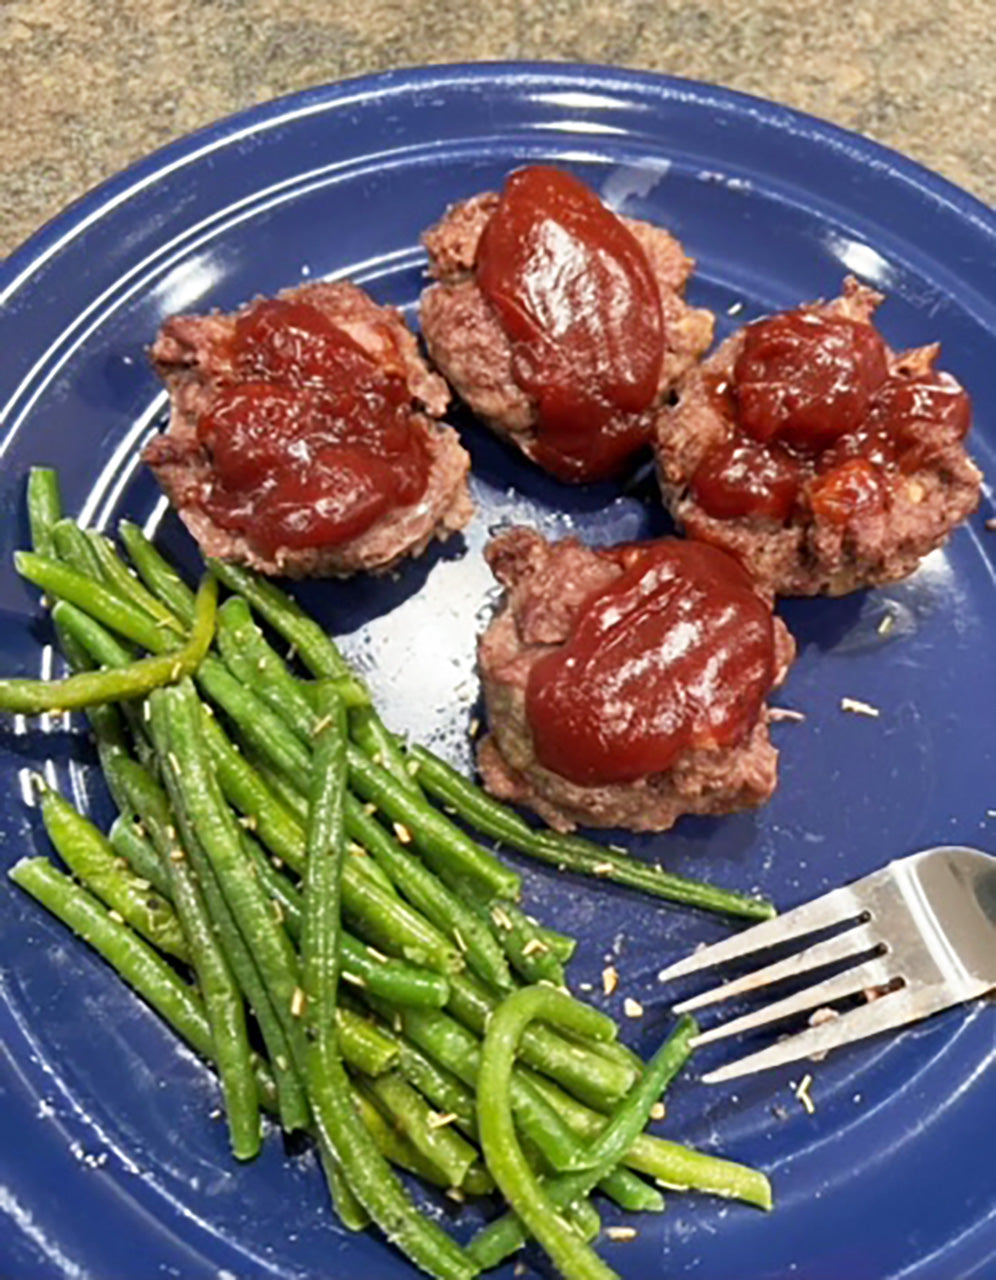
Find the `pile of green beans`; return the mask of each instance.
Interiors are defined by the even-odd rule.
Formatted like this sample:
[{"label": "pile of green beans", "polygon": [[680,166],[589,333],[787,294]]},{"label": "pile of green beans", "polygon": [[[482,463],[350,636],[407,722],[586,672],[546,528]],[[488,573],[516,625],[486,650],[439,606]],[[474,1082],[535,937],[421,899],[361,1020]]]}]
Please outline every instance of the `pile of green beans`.
[{"label": "pile of green beans", "polygon": [[[212,562],[195,593],[135,524],[118,530],[129,564],[112,540],[63,517],[55,473],[37,468],[29,475],[28,504],[33,550],[16,555],[18,570],[44,592],[70,673],[61,681],[0,680],[0,709],[26,714],[83,709],[117,813],[107,836],[40,780],[39,807],[46,833],[70,875],[42,856],[21,860],[10,877],[92,946],[217,1072],[234,1156],[254,1158],[264,1138],[263,1113],[314,1137],[337,1214],[353,1230],[373,1223],[420,1268],[446,1280],[464,1280],[501,1261],[532,1234],[569,1278],[611,1275],[589,1247],[600,1219],[588,1196],[596,1188],[630,1211],[658,1211],[664,1204],[656,1185],[703,1191],[769,1208],[771,1190],[762,1174],[642,1132],[654,1103],[687,1056],[690,1024],[684,1021],[648,1066],[615,1041],[616,1024],[567,993],[565,975],[574,940],[534,922],[520,907],[521,877],[467,828],[568,869],[596,874],[693,905],[748,916],[768,914],[764,903],[643,866],[583,841],[536,830],[421,747],[405,745],[386,730],[364,686],[320,627],[275,586],[238,567]],[[406,1170],[459,1199],[502,1191],[512,1209],[463,1247],[417,1209],[394,1170]],[[305,671],[278,652],[273,636],[292,646]],[[232,593],[216,606],[219,581]]]}]

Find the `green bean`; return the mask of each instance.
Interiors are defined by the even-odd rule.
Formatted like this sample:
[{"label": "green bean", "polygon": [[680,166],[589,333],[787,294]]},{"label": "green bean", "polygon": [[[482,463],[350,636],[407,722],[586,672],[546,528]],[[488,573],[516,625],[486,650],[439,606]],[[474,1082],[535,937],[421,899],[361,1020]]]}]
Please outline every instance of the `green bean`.
[{"label": "green bean", "polygon": [[[367,849],[351,837],[346,847],[351,865],[368,879],[377,885],[386,893],[400,901],[402,897],[397,886],[377,861],[372,857]],[[349,823],[347,819],[347,836],[351,835]],[[353,799],[347,792],[347,803]]]},{"label": "green bean", "polygon": [[[441,932],[395,895],[392,884],[385,889],[371,859],[358,856],[349,858],[344,868],[343,883],[344,911],[356,929],[367,941],[392,955],[398,955],[414,964],[445,973],[461,969],[464,964],[463,956]],[[263,805],[258,810],[258,829],[275,853],[279,851],[264,829],[264,819],[272,824],[275,814]],[[276,777],[268,774],[263,778],[243,759],[243,769],[256,773],[261,788],[273,797],[272,783],[277,783]],[[286,835],[294,824],[300,837],[300,827],[286,804],[280,804],[286,819],[281,829]],[[295,870],[303,869],[302,856],[294,852],[285,844],[283,855]],[[281,791],[281,801],[285,795],[289,804],[294,802],[296,793],[289,789]],[[221,769],[218,780],[227,788],[229,780]],[[228,766],[234,769],[238,757],[228,759]],[[248,789],[251,779],[246,776],[241,779]],[[255,803],[260,799],[257,791]]]},{"label": "green bean", "polygon": [[396,1068],[400,1074],[436,1107],[441,1113],[454,1116],[454,1122],[464,1134],[476,1140],[476,1104],[474,1094],[453,1074],[437,1064],[411,1041],[399,1035],[395,1041],[399,1051]]},{"label": "green bean", "polygon": [[297,652],[305,664],[316,677],[338,679],[352,676],[351,671],[335,645],[318,623],[305,612],[293,599],[270,582],[249,570],[220,560],[209,560],[209,566],[222,583],[233,592],[244,597],[253,609],[269,623]]},{"label": "green bean", "polygon": [[35,466],[30,469],[27,484],[27,506],[33,551],[43,556],[52,557],[55,553],[52,531],[54,525],[61,518],[62,506],[57,474],[54,469]]},{"label": "green bean", "polygon": [[[194,866],[210,915],[229,964],[256,1018],[275,1072],[274,1082],[281,1122],[286,1130],[305,1129],[310,1121],[310,1112],[302,1080],[293,1063],[288,1041],[253,956],[243,937],[225,899],[210,861],[203,849],[187,813],[172,768],[163,768],[163,778],[174,804],[173,810],[162,790],[150,775],[134,775],[133,804],[163,861],[187,856]],[[150,727],[159,757],[165,764],[171,753],[169,726],[161,695],[150,697]]]},{"label": "green bean", "polygon": [[400,785],[392,775],[369,759],[362,751],[351,745],[347,752],[350,786],[366,800],[376,805],[393,822],[399,823],[409,831],[415,844],[425,856],[437,860],[445,859],[455,874],[468,877],[495,895],[517,899],[521,889],[520,876],[476,844],[459,828],[421,798],[413,795]]},{"label": "green bean", "polygon": [[[179,977],[173,968],[127,926],[122,924],[91,895],[57,870],[45,858],[24,859],[9,871],[10,877],[99,953],[145,1002],[150,1005],[201,1057],[218,1064],[216,1041],[200,995]],[[272,1079],[263,1063],[254,1064],[257,1086],[262,1097],[272,1095]],[[248,1149],[254,1122],[247,1107],[245,1114],[245,1134],[236,1131],[232,1137],[240,1143],[237,1153]]]},{"label": "green bean", "polygon": [[28,552],[14,552],[14,562],[18,572],[50,596],[68,600],[112,630],[155,654],[163,653],[175,644],[177,638],[158,626],[145,611],[125,600],[93,578],[58,561]]},{"label": "green bean", "polygon": [[[398,1167],[415,1174],[430,1184],[446,1189],[451,1186],[450,1180],[443,1171],[417,1151],[411,1143],[386,1119],[379,1108],[368,1094],[362,1081],[354,1081],[353,1102],[364,1125],[384,1158]],[[493,1181],[489,1189],[493,1191]]]},{"label": "green bean", "polygon": [[261,1135],[257,1085],[253,1070],[253,1055],[249,1045],[242,994],[230,967],[208,911],[200,884],[187,860],[171,858],[166,862],[171,885],[171,897],[188,943],[190,956],[211,1028],[214,1054],[220,1077],[233,1154],[241,1160],[253,1158],[259,1151]]},{"label": "green bean", "polygon": [[[390,1010],[375,1001],[371,1001],[384,1018],[396,1018],[400,1030],[431,1058],[466,1084],[476,1089],[480,1062],[480,1043],[474,1035],[445,1014],[421,1009]],[[562,1171],[576,1168],[586,1160],[584,1149],[556,1112],[517,1067],[512,1087],[517,1122],[551,1168]],[[639,1180],[629,1175],[629,1170],[619,1169],[614,1176],[603,1180],[600,1184],[607,1194],[615,1198],[620,1184],[624,1187],[626,1196],[638,1194]]]},{"label": "green bean", "polygon": [[421,1094],[395,1071],[383,1074],[369,1084],[370,1092],[394,1123],[396,1128],[428,1159],[434,1163],[447,1177],[449,1186],[461,1187],[467,1173],[479,1158],[476,1149],[455,1131],[446,1116],[432,1111]]},{"label": "green bean", "polygon": [[[253,620],[248,604],[242,597],[234,596],[228,599],[219,612],[218,647],[229,670],[257,693],[287,724],[309,748],[312,744],[317,722],[313,701],[314,691],[292,673],[286,662],[269,644]],[[369,693],[356,679],[344,678],[332,682],[347,709],[369,704]]]},{"label": "green bean", "polygon": [[[302,832],[307,819],[307,800],[287,779],[254,754],[249,765],[255,769],[262,781],[276,799],[293,818]],[[353,837],[346,850],[354,860],[346,878],[356,872],[361,873],[395,899],[399,896],[395,884],[381,867]],[[347,805],[355,803],[355,799],[347,794]]]},{"label": "green bean", "polygon": [[228,598],[219,610],[218,647],[224,661],[232,673],[254,689],[308,746],[313,741],[317,716],[312,703],[303,691],[302,685],[279,655],[269,647],[253,620],[247,603],[240,595]]},{"label": "green bean", "polygon": [[[356,683],[357,679],[333,642],[319,625],[302,610],[299,605],[277,587],[246,569],[221,562],[209,561],[224,584],[247,600],[251,607],[294,647],[304,663],[315,676]],[[381,755],[382,764],[401,786],[418,795],[419,790],[407,770],[403,754],[384,727],[372,706],[359,707],[349,714],[350,733],[359,737]]]},{"label": "green bean", "polygon": [[599,1213],[590,1200],[583,1200],[565,1208],[565,1214],[583,1241],[588,1243],[597,1237],[601,1229],[601,1221]]},{"label": "green bean", "polygon": [[62,858],[78,878],[113,911],[157,948],[182,960],[190,960],[189,946],[173,909],[165,898],[120,862],[103,833],[53,789],[43,786],[40,805],[42,819],[50,839]]},{"label": "green bean", "polygon": [[[144,813],[167,855],[161,858],[149,838],[136,832],[133,820],[120,816],[112,829],[112,847],[136,866],[152,865],[166,880],[166,891],[173,900],[188,938],[212,1027],[216,1028],[217,1060],[224,1087],[230,1069],[236,1073],[233,1088],[249,1089],[241,1056],[245,1031],[239,991],[202,896],[202,890],[185,858],[169,857],[180,849],[169,833],[170,817],[166,799],[150,775],[136,762],[126,757],[114,762],[123,798],[130,812]],[[241,1135],[233,1129],[233,1145],[244,1159],[258,1146],[258,1121],[252,1122],[246,1105],[233,1107],[229,1113],[242,1119],[246,1130]]]},{"label": "green bean", "polygon": [[[523,1058],[537,1069],[556,1078],[577,1096],[597,1106],[613,1105],[633,1083],[636,1073],[632,1065],[612,1061],[589,1049],[566,1039],[551,1028],[540,1025],[527,1027],[522,1046]],[[478,1035],[482,1035],[498,1003],[497,999],[469,974],[457,974],[450,979],[450,997],[447,1007],[450,1013]],[[604,1014],[589,1010],[601,1029],[600,1040],[608,1041],[618,1033],[615,1023]]]},{"label": "green bean", "polygon": [[121,923],[92,895],[50,864],[46,858],[21,859],[8,873],[13,881],[37,900],[93,948],[200,1054],[209,1060],[213,1058],[214,1047],[209,1026],[199,996],[157,952],[126,925]]},{"label": "green bean", "polygon": [[108,834],[109,843],[115,854],[126,862],[137,875],[147,880],[161,893],[168,895],[171,891],[168,873],[155,848],[144,833],[144,828],[133,818],[122,812],[114,821]]},{"label": "green bean", "polygon": [[[401,954],[411,962],[445,970],[461,968],[463,959],[440,933],[398,900],[391,903],[384,918],[384,900],[389,896],[368,884],[362,886],[360,875],[347,863],[344,880],[344,909],[353,919],[358,918],[375,931],[371,939],[380,948],[396,954],[396,943],[403,944]],[[236,723],[247,740],[292,781],[299,781],[310,768],[310,755],[286,725],[223,667],[209,658],[201,666],[197,677],[208,693]],[[387,785],[394,795],[399,791],[393,781],[354,748],[349,748],[349,759],[358,756],[366,772],[374,771],[388,780]]]},{"label": "green bean", "polygon": [[[472,1037],[461,1027],[441,1019],[434,1027],[422,1025],[421,1030],[427,1046],[432,1046],[447,1063],[443,1066],[405,1035],[389,1031],[399,1049],[396,1069],[443,1113],[453,1115],[455,1124],[470,1138],[477,1139],[476,1096],[449,1068],[456,1067],[472,1086],[476,1081],[479,1049]],[[517,1084],[515,1101],[517,1118],[534,1137],[534,1143],[543,1153],[547,1164],[569,1168],[576,1162],[578,1147],[567,1136],[556,1112],[544,1107],[527,1082],[521,1091]],[[619,1169],[603,1177],[600,1184],[604,1192],[623,1208],[632,1211],[657,1211],[663,1207],[663,1198],[629,1170]]]},{"label": "green bean", "polygon": [[59,600],[52,608],[52,617],[58,628],[88,656],[90,668],[94,665],[105,667],[126,667],[135,660],[135,649],[121,640],[111,631],[82,609],[64,600]]},{"label": "green bean", "polygon": [[401,961],[377,959],[363,943],[344,932],[342,942],[343,979],[395,1004],[442,1008],[449,996],[449,983],[442,974]]},{"label": "green bean", "polygon": [[[511,976],[499,948],[488,930],[465,904],[382,827],[353,796],[347,794],[345,811],[348,835],[368,852],[376,865],[382,867],[401,893],[443,933],[454,940],[472,968],[485,980],[499,989],[510,989]],[[398,829],[406,835],[408,829]]]},{"label": "green bean", "polygon": [[[585,1245],[551,1199],[523,1153],[516,1135],[512,1112],[512,1073],[516,1051],[526,1028],[538,1017],[587,1035],[600,1033],[601,1027],[589,1016],[592,1011],[551,988],[535,986],[517,991],[504,999],[493,1015],[484,1040],[478,1082],[478,1126],[487,1166],[513,1211],[530,1233],[537,1239],[567,1280],[608,1280],[615,1274]],[[609,1172],[615,1162],[602,1171]]]},{"label": "green bean", "polygon": [[84,532],[72,519],[62,518],[53,526],[51,531],[54,548],[54,556],[79,572],[98,580],[101,576],[99,564]]},{"label": "green bean", "polygon": [[643,863],[634,857],[580,837],[533,829],[513,810],[488,795],[424,747],[413,745],[408,751],[419,766],[417,777],[427,791],[454,809],[470,826],[491,837],[502,841],[521,852],[559,868],[629,886],[675,902],[754,920],[770,919],[776,911],[769,901],[665,871],[659,865]]},{"label": "green bean", "polygon": [[[443,1007],[448,999],[448,983],[443,976],[431,970],[379,956],[351,934],[343,930],[341,938],[343,977],[345,981],[364,988],[393,1003]],[[276,869],[256,843],[244,836],[244,842],[251,857],[258,877],[270,897],[279,908],[279,915],[293,941],[299,939],[304,907],[298,889]]]},{"label": "green bean", "polygon": [[250,748],[246,756],[248,762],[276,798],[295,819],[302,831],[307,822],[308,804],[306,796],[282,773],[258,752]]},{"label": "green bean", "polygon": [[444,974],[455,973],[463,967],[463,957],[442,934],[398,898],[386,892],[355,867],[360,859],[350,859],[343,869],[343,914],[363,938],[385,952]]},{"label": "green bean", "polygon": [[487,920],[515,971],[528,983],[544,981],[558,987],[565,986],[566,980],[563,966],[538,927],[531,922],[516,904],[504,899],[497,898],[488,903],[478,899],[474,905],[481,917]]},{"label": "green bean", "polygon": [[239,829],[224,801],[213,774],[203,739],[201,706],[189,680],[159,693],[169,725],[170,752],[163,766],[167,779],[172,771],[177,796],[216,875],[224,897],[246,943],[250,945],[259,973],[270,995],[277,1018],[287,1038],[292,1060],[300,1072],[304,1065],[304,1042],[299,1013],[300,990],[297,957],[283,929],[276,921],[258,882],[253,875],[239,839]]},{"label": "green bean", "polygon": [[218,875],[200,839],[199,829],[187,807],[188,796],[179,783],[179,759],[173,751],[171,727],[166,701],[168,694],[164,691],[150,697],[150,726],[163,767],[162,774],[173,804],[172,812],[159,788],[146,787],[136,799],[144,825],[164,858],[187,856],[192,860],[213,920],[230,965],[256,1017],[274,1067],[282,1127],[289,1130],[307,1127],[311,1118],[302,1078],[273,994],[225,896]]},{"label": "green bean", "polygon": [[[134,660],[134,652],[100,623],[72,604],[61,600],[53,606],[51,616],[61,645],[74,671],[90,671],[95,666],[126,667]],[[85,710],[97,736],[99,750],[102,746],[101,764],[117,751],[107,751],[111,739],[101,731],[101,721],[107,723],[108,716],[121,714],[130,729],[134,750],[144,765],[150,763],[150,749],[142,716],[143,705],[138,699],[125,699],[116,706],[109,704],[95,704]],[[108,782],[113,788],[113,777]]]},{"label": "green bean", "polygon": [[[642,1133],[636,1137],[623,1158],[626,1165],[653,1178],[662,1186],[681,1191],[693,1191],[740,1200],[766,1210],[772,1207],[771,1185],[763,1174],[747,1166],[696,1151],[652,1134]],[[528,1070],[524,1072],[534,1088],[563,1119],[578,1136],[587,1141],[597,1138],[606,1125],[606,1118],[576,1101],[550,1081]]]},{"label": "green bean", "polygon": [[604,1191],[608,1189],[613,1200],[626,1212],[653,1213],[663,1212],[665,1206],[664,1196],[658,1189],[645,1181],[626,1167],[620,1166],[613,1169],[600,1180],[599,1188]]},{"label": "green bean", "polygon": [[[141,696],[156,688],[181,679],[199,666],[210,644],[213,633],[217,583],[206,575],[199,590],[196,618],[191,634],[182,647],[171,652],[137,660],[129,665],[101,671],[81,672],[58,681],[20,680],[0,680],[0,708],[30,714],[57,709],[66,710]],[[56,564],[60,572],[73,573],[64,566]]]},{"label": "green bean", "polygon": [[613,1276],[595,1254],[582,1250],[559,1212],[567,1205],[587,1195],[606,1171],[613,1169],[645,1125],[654,1102],[687,1059],[696,1029],[693,1019],[684,1018],[645,1069],[644,1074],[588,1150],[590,1168],[540,1183],[518,1151],[511,1122],[510,1081],[516,1046],[528,1021],[536,1015],[576,1020],[576,1013],[558,992],[536,986],[508,997],[490,1025],[482,1057],[480,1092],[487,1091],[490,1107],[481,1117],[481,1136],[490,1169],[515,1212],[488,1226],[473,1241],[469,1250],[482,1270],[496,1265],[523,1241],[522,1224],[540,1242],[566,1277]]},{"label": "green bean", "polygon": [[[131,750],[122,721],[122,714],[140,738],[135,748],[144,755],[149,749],[142,735],[139,705],[125,702],[120,707],[110,704],[97,704],[86,709],[86,715],[97,745],[101,767],[113,800],[120,810],[128,807],[117,785],[115,765],[121,759],[129,759]],[[71,670],[76,673],[92,670],[96,662],[86,646],[77,639],[73,627],[66,622],[67,611],[77,619],[84,619],[86,626],[96,627],[116,645],[113,637],[74,606],[59,601],[52,609],[52,618],[59,644]],[[162,891],[162,885],[155,876],[146,876],[144,871],[138,871]],[[130,661],[130,655],[125,654],[125,662]]]},{"label": "green bean", "polygon": [[335,1020],[339,1048],[345,1061],[368,1077],[376,1077],[393,1068],[399,1057],[398,1046],[375,1023],[359,1015],[344,1005],[338,1005],[335,1011]]},{"label": "green bean", "polygon": [[329,1149],[325,1145],[319,1144],[319,1156],[330,1194],[334,1212],[345,1227],[352,1231],[361,1231],[370,1225],[371,1219],[353,1192],[344,1173]]},{"label": "green bean", "polygon": [[543,925],[536,925],[537,936],[546,943],[550,950],[563,965],[569,963],[578,948],[576,939]]},{"label": "green bean", "polygon": [[418,799],[424,799],[421,788],[409,769],[403,752],[397,744],[394,736],[387,730],[375,708],[371,705],[359,706],[350,713],[350,735],[354,743],[376,764],[380,766],[395,779],[398,784]]},{"label": "green bean", "polygon": [[189,626],[193,616],[194,594],[170,564],[161,555],[139,527],[126,520],[119,523],[118,533],[139,576],[151,593],[161,600],[180,621]]},{"label": "green bean", "polygon": [[188,624],[160,601],[158,597],[148,590],[119,556],[111,541],[97,530],[85,530],[84,534],[90,546],[97,573],[103,580],[105,584],[123,598],[141,608],[162,626],[182,634]]},{"label": "green bean", "polygon": [[198,671],[198,682],[211,701],[221,708],[235,724],[243,741],[259,753],[298,786],[310,769],[310,752],[282,719],[263,702],[254,691],[234,676],[221,661],[209,656]]},{"label": "green bean", "polygon": [[359,1202],[388,1237],[419,1266],[444,1280],[468,1280],[473,1273],[459,1247],[437,1226],[418,1213],[352,1107],[349,1084],[337,1046],[333,1017],[336,1005],[339,964],[340,897],[345,844],[342,802],[345,789],[345,711],[332,690],[323,687],[319,694],[319,716],[327,722],[317,737],[311,787],[303,949],[303,980],[307,998],[305,1016],[312,1039],[308,1047],[307,1072],[310,1096],[320,1142],[332,1153]]},{"label": "green bean", "polygon": [[300,874],[305,866],[304,838],[302,828],[224,732],[208,706],[202,709],[204,738],[217,774],[218,781],[229,803],[253,824],[260,838],[274,854]]}]

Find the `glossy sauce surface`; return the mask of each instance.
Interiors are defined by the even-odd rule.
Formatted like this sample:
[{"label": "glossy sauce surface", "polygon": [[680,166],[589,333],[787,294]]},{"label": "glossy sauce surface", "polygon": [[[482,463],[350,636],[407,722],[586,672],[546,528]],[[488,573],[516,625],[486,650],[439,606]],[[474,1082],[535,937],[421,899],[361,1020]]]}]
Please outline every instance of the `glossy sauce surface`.
[{"label": "glossy sauce surface", "polygon": [[751,579],[733,556],[703,543],[665,539],[607,549],[598,553],[618,562],[622,572],[613,584],[591,596],[581,608],[568,640],[533,664],[526,692],[526,711],[539,763],[576,783],[589,786],[627,783],[667,769],[686,748],[733,745],[743,740],[753,726],[776,676],[772,610],[755,592]]},{"label": "glossy sauce surface", "polygon": [[730,438],[706,453],[690,483],[699,506],[716,518],[761,517],[783,524],[806,507],[816,516],[842,526],[855,517],[888,509],[893,476],[928,465],[938,452],[964,437],[970,425],[971,409],[968,395],[951,376],[939,371],[916,375],[889,370],[886,345],[872,325],[845,317],[800,310],[749,324],[730,379],[707,381],[707,392],[715,408],[734,424]]},{"label": "glossy sauce surface", "polygon": [[650,423],[645,414],[657,393],[664,351],[664,328],[658,287],[645,253],[632,233],[584,184],[566,172],[546,166],[533,166],[513,172],[481,237],[476,257],[476,278],[513,346],[513,371],[518,384],[535,400],[538,412],[536,462],[567,480],[589,480],[613,474],[650,436]]},{"label": "glossy sauce surface", "polygon": [[232,374],[198,422],[198,437],[211,456],[213,477],[204,506],[218,525],[244,535],[261,552],[270,556],[280,547],[298,548],[330,546],[359,535],[392,508],[416,501],[424,491],[429,470],[425,450],[411,426],[411,397],[404,377],[379,365],[347,334],[309,303],[276,299],[259,302],[237,319],[230,352]]}]

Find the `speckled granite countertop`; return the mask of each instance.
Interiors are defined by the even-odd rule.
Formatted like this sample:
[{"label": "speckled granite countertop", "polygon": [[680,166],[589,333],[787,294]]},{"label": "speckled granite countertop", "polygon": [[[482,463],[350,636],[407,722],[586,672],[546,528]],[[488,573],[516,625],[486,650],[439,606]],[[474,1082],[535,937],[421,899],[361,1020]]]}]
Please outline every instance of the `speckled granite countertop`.
[{"label": "speckled granite countertop", "polygon": [[295,89],[367,71],[434,61],[549,58],[604,62],[676,73],[752,92],[816,113],[902,150],[989,201],[996,201],[996,14],[993,0],[861,0],[843,7],[823,0],[371,0],[355,6],[328,5],[324,0],[162,0],[151,6],[132,0],[6,0],[0,7],[0,66],[5,126],[0,138],[0,254],[6,253],[72,199],[134,159],[185,132],[235,110]]}]

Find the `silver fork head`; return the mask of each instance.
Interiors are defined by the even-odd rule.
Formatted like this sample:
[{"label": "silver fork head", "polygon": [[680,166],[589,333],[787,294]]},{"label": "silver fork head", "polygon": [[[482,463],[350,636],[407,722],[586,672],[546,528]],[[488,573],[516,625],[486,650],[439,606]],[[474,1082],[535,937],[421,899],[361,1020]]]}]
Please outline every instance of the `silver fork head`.
[{"label": "silver fork head", "polygon": [[742,1031],[755,1030],[794,1014],[831,1006],[834,1000],[867,993],[869,1002],[790,1037],[701,1077],[712,1084],[814,1055],[902,1025],[985,993],[996,986],[996,858],[967,847],[937,847],[896,861],[860,880],[698,952],[659,972],[659,981],[668,981],[846,924],[847,928],[833,937],[676,1005],[677,1013],[761,990],[776,982],[851,960],[851,966],[827,979],[700,1034],[692,1044],[704,1044]]}]

